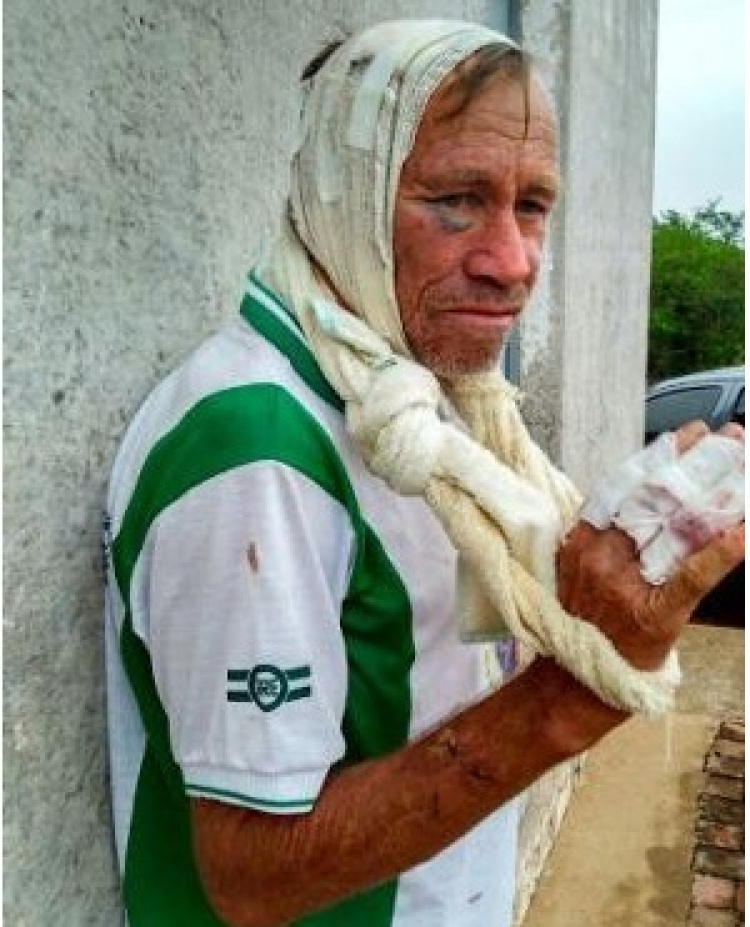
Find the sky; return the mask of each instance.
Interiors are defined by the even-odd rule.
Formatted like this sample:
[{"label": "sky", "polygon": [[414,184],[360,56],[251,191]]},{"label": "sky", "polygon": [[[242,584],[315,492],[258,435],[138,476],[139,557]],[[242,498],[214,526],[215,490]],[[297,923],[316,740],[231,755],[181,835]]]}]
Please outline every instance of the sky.
[{"label": "sky", "polygon": [[659,38],[657,68],[657,96],[654,194],[654,215],[670,208],[686,214],[714,199],[721,198],[720,208],[736,212],[745,208],[744,172],[745,164],[745,133],[744,110],[745,0],[659,0]]}]

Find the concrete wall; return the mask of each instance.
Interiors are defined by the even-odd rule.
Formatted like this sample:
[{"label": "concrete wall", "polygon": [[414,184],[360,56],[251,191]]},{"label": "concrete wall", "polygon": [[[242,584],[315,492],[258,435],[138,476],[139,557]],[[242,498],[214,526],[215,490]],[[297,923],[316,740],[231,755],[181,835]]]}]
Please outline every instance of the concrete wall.
[{"label": "concrete wall", "polygon": [[113,925],[119,921],[107,802],[102,680],[99,521],[110,460],[124,425],[153,383],[209,331],[236,311],[236,295],[278,212],[295,125],[297,76],[303,63],[341,30],[390,16],[456,15],[479,20],[488,14],[480,2],[309,0],[295,3],[186,0],[69,0],[10,0],[4,7],[5,95],[5,738],[5,923],[12,927]]},{"label": "concrete wall", "polygon": [[550,272],[523,322],[521,380],[528,399],[526,409],[540,439],[585,491],[599,474],[642,443],[643,430],[654,137],[656,48],[658,0],[561,0],[523,0],[522,9],[524,44],[546,63],[561,120],[563,193],[550,238]]},{"label": "concrete wall", "polygon": [[[242,279],[275,223],[294,129],[294,86],[300,65],[339,30],[391,16],[462,16],[502,27],[506,8],[501,2],[307,0],[285,5],[272,0],[127,0],[116,5],[95,0],[11,0],[4,8],[5,96],[5,676],[4,699],[5,854],[4,913],[8,927],[115,925],[119,919],[107,800],[101,656],[100,513],[110,461],[125,424],[153,383],[208,332],[234,313]],[[565,3],[537,0],[524,6],[525,29],[539,48],[549,43],[558,98],[572,110],[565,161],[586,175],[569,180],[568,203],[555,230],[553,270],[524,335],[524,385],[545,390],[532,407],[541,435],[580,475],[586,450],[560,433],[568,426],[593,428],[596,455],[617,456],[638,432],[637,367],[643,353],[642,238],[631,176],[621,192],[631,218],[620,232],[628,260],[614,269],[602,243],[616,251],[611,196],[624,175],[621,148],[633,126],[613,124],[618,71],[639,56],[620,54],[619,35],[643,28],[637,21],[653,4],[576,0],[576,19]],[[628,361],[610,346],[607,356],[625,376],[603,415],[596,391],[580,390],[577,369],[594,385],[607,364],[586,356],[586,345],[611,345],[625,330]],[[593,54],[586,19],[617,18],[588,76],[586,58]],[[603,163],[587,138],[609,143]],[[648,109],[640,89],[630,118]],[[568,55],[583,55],[583,67],[570,67]],[[598,327],[587,331],[587,319],[598,312]],[[587,112],[603,120],[606,130],[588,121]]]},{"label": "concrete wall", "polygon": [[[524,407],[536,436],[585,492],[597,476],[642,444],[644,404],[654,136],[657,0],[563,0],[526,0],[522,5],[523,44],[544,61],[561,120],[563,195],[553,223],[546,274],[521,327],[521,385],[527,397]],[[577,760],[553,770],[529,791],[521,827],[520,868],[516,909],[519,919],[525,910],[559,826],[582,763]]]}]

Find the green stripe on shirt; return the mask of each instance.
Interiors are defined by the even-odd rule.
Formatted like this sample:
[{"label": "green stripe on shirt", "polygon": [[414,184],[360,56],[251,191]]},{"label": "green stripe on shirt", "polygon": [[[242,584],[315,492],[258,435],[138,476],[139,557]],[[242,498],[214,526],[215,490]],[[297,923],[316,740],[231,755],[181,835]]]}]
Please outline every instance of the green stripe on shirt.
[{"label": "green stripe on shirt", "polygon": [[273,800],[255,797],[232,791],[205,786],[198,783],[185,782],[185,789],[190,796],[198,797],[214,798],[258,809],[280,809],[298,811],[309,811],[313,806],[314,798],[303,799]]},{"label": "green stripe on shirt", "polygon": [[283,323],[248,293],[242,301],[241,312],[244,319],[261,335],[273,344],[281,353],[285,355],[300,378],[324,401],[342,413],[344,409],[344,403],[325,378],[313,354],[299,336],[293,334],[288,325]]},{"label": "green stripe on shirt", "polygon": [[[358,511],[347,475],[326,433],[310,414],[280,386],[264,384],[231,388],[208,396],[195,405],[172,430],[156,443],[144,464],[112,550],[113,566],[126,611],[121,638],[122,656],[147,733],[147,755],[138,784],[126,860],[124,888],[133,927],[146,923],[171,924],[167,921],[137,920],[133,911],[147,911],[157,898],[164,911],[182,911],[185,897],[201,898],[202,892],[190,850],[176,848],[174,827],[156,826],[160,816],[178,822],[177,833],[189,834],[189,809],[180,772],[172,756],[167,718],[157,692],[148,651],[133,629],[129,584],[149,530],[161,512],[191,489],[229,469],[259,460],[278,460],[304,473],[356,515]],[[206,905],[194,911],[191,925],[216,924],[215,918]],[[161,869],[154,869],[143,861],[162,859]],[[156,789],[160,797],[148,797]],[[178,870],[170,879],[170,868]]]},{"label": "green stripe on shirt", "polygon": [[[129,593],[134,570],[149,530],[159,514],[193,488],[233,468],[257,461],[278,461],[304,474],[347,508],[357,541],[356,561],[342,616],[349,677],[343,728],[347,745],[345,763],[380,755],[407,743],[411,706],[409,673],[414,657],[410,602],[403,584],[374,532],[363,522],[349,478],[330,437],[312,415],[280,385],[262,383],[230,388],[202,398],[152,449],[144,465],[112,549],[114,571],[126,609],[121,639],[122,655],[147,732],[147,749],[135,800],[126,865],[124,890],[133,927],[144,925],[206,927],[218,924],[204,897],[189,844],[189,805],[182,776],[171,753],[167,718],[157,693],[148,651],[133,629]],[[244,319],[288,357],[298,375],[323,399],[341,408],[341,402],[323,377],[307,347],[256,301],[246,297],[243,306]],[[393,881],[298,922],[300,927],[390,927],[398,883]],[[161,916],[152,909],[156,898]]]}]

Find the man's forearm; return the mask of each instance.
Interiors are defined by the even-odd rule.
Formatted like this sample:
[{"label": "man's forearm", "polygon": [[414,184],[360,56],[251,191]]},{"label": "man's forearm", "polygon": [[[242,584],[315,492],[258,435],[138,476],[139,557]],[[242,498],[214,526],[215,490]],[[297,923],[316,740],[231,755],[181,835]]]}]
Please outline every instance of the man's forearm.
[{"label": "man's forearm", "polygon": [[199,867],[209,895],[219,914],[235,927],[273,927],[385,881],[435,855],[557,763],[579,753],[627,717],[607,707],[549,660],[537,660],[526,672],[482,702],[464,710],[426,736],[389,756],[343,769],[328,779],[311,814],[277,817],[204,800],[193,801],[194,836]]}]

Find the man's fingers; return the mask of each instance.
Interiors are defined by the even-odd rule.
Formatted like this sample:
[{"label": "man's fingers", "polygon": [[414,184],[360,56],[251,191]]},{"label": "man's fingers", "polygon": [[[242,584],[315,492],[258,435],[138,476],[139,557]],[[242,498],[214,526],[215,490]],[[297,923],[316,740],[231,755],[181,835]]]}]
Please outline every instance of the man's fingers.
[{"label": "man's fingers", "polygon": [[[679,453],[683,453],[711,432],[705,422],[698,420],[694,420],[680,427],[675,433]],[[716,433],[743,441],[745,436],[745,429],[737,422],[728,422]]]},{"label": "man's fingers", "polygon": [[731,422],[726,424],[720,429],[718,433],[726,437],[729,437],[744,443],[745,432],[744,428],[736,422]]},{"label": "man's fingers", "polygon": [[664,587],[664,601],[674,610],[693,609],[703,597],[715,587],[730,571],[745,559],[744,523],[727,529],[701,549],[685,559],[675,574]]},{"label": "man's fingers", "polygon": [[711,431],[705,422],[696,420],[688,423],[679,428],[675,433],[678,454],[681,454],[688,450]]}]

